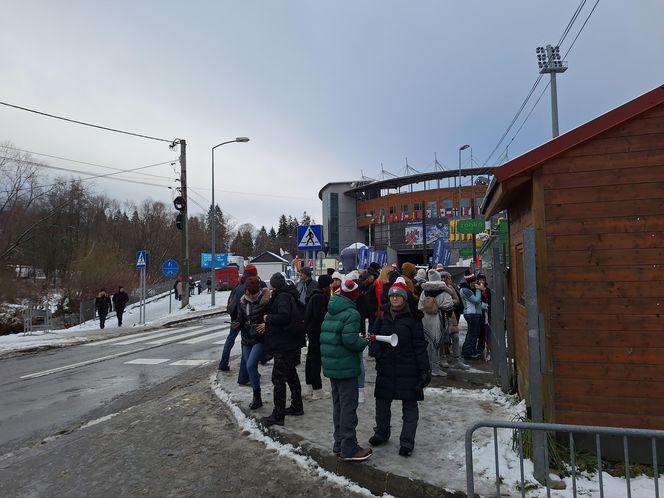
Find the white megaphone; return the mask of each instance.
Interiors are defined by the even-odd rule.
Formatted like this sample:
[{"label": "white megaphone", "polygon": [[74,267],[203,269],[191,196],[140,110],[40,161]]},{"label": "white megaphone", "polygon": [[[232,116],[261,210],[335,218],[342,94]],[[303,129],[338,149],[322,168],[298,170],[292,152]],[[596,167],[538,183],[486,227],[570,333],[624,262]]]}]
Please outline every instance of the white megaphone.
[{"label": "white megaphone", "polygon": [[398,338],[397,334],[393,334],[391,335],[370,335],[368,336],[370,340],[372,340],[389,343],[393,347],[397,346],[398,342]]}]

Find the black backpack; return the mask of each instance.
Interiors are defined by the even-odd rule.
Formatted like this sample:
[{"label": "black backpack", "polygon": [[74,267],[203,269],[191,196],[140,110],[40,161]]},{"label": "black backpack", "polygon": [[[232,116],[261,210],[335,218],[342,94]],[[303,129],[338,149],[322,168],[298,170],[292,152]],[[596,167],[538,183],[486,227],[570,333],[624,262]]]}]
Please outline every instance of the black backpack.
[{"label": "black backpack", "polygon": [[306,343],[306,337],[304,320],[305,312],[305,304],[291,295],[291,316],[290,331],[301,340],[299,342],[302,348]]}]

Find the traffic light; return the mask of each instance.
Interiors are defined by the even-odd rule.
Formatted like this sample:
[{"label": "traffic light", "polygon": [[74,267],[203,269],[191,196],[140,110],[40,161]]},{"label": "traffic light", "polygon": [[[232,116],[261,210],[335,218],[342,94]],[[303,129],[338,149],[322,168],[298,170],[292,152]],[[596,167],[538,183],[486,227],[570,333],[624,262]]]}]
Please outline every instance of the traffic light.
[{"label": "traffic light", "polygon": [[185,201],[183,196],[177,196],[173,201],[173,202],[175,209],[181,212],[184,211],[185,207]]},{"label": "traffic light", "polygon": [[176,227],[181,230],[183,229],[183,215],[184,214],[180,213],[178,215],[177,213],[175,224],[176,222]]}]

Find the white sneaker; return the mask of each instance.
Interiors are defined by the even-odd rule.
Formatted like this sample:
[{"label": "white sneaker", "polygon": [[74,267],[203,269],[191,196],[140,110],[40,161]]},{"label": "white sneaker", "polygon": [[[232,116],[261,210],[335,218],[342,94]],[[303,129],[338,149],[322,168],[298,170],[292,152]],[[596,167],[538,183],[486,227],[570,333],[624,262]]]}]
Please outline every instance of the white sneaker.
[{"label": "white sneaker", "polygon": [[302,397],[306,399],[312,399],[313,393],[312,386],[308,384],[304,384],[302,391]]},{"label": "white sneaker", "polygon": [[450,367],[450,364],[448,363],[446,355],[443,355],[440,360],[440,362],[439,362],[441,367],[446,369]]},{"label": "white sneaker", "polygon": [[443,377],[447,377],[448,375],[447,373],[439,369],[433,369],[431,373],[432,376]]},{"label": "white sneaker", "polygon": [[313,400],[319,400],[326,399],[330,397],[330,393],[329,393],[322,389],[315,389],[317,390],[313,390],[311,398]]},{"label": "white sneaker", "polygon": [[471,367],[466,364],[465,364],[461,358],[457,358],[451,365],[450,368],[454,369],[463,370],[469,370],[470,368]]},{"label": "white sneaker", "polygon": [[358,391],[358,403],[364,403],[365,401],[365,397],[364,388],[359,388]]}]

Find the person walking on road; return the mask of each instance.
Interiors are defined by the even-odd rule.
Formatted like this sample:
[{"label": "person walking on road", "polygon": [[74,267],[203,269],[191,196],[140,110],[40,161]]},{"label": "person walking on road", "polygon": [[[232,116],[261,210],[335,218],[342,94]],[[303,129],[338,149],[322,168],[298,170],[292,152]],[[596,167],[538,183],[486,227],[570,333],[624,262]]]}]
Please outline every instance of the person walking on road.
[{"label": "person walking on road", "polygon": [[105,328],[105,322],[108,312],[112,310],[112,305],[111,300],[104,289],[102,289],[95,300],[95,308],[99,317],[100,324],[100,328],[103,329]]},{"label": "person walking on road", "polygon": [[331,276],[325,275],[321,275],[318,280],[318,284],[316,289],[312,290],[307,299],[305,310],[304,323],[308,341],[308,345],[305,366],[305,375],[306,389],[311,392],[306,394],[314,400],[321,399],[325,396],[322,387],[320,342],[321,326],[325,317],[327,310],[329,298],[329,287],[332,281]]},{"label": "person walking on road", "polygon": [[358,445],[356,431],[358,420],[357,414],[358,400],[358,378],[360,374],[360,359],[358,354],[366,348],[368,341],[359,335],[360,325],[360,315],[354,301],[359,295],[359,286],[350,278],[342,283],[339,293],[332,296],[328,306],[328,312],[321,327],[321,355],[324,375],[329,378],[332,388],[334,435],[333,452],[343,460],[352,461],[364,461],[372,455],[371,448],[363,448]]},{"label": "person walking on road", "polygon": [[397,334],[399,343],[394,347],[387,343],[375,341],[370,344],[370,350],[376,361],[375,397],[376,401],[376,425],[373,436],[368,441],[373,446],[383,445],[390,437],[391,405],[394,399],[402,400],[402,425],[399,456],[409,457],[414,448],[416,431],[419,415],[418,402],[424,399],[423,389],[428,385],[431,379],[431,371],[420,311],[411,309],[407,302],[409,295],[406,283],[400,277],[389,289],[389,305],[385,306],[381,319],[377,320],[374,332],[377,336]]},{"label": "person walking on road", "polygon": [[263,358],[265,353],[264,342],[264,327],[260,333],[258,327],[262,323],[266,308],[271,296],[270,290],[266,288],[261,288],[259,277],[249,277],[246,282],[246,288],[245,293],[240,300],[238,320],[241,331],[242,355],[251,383],[253,391],[253,399],[249,407],[252,411],[263,406],[261,394],[260,377],[258,370],[258,364]]},{"label": "person walking on road", "polygon": [[[284,425],[285,415],[299,416],[304,414],[300,381],[296,368],[300,363],[301,348],[304,344],[304,311],[299,301],[299,294],[294,285],[287,284],[285,278],[281,273],[277,272],[270,279],[270,285],[273,289],[272,296],[267,305],[264,323],[257,326],[258,333],[265,333],[265,342],[266,352],[274,356],[274,364],[272,374],[272,381],[274,389],[274,407],[271,415],[261,418],[261,422],[267,427],[274,425]],[[286,383],[291,390],[291,405],[286,409]]]},{"label": "person walking on road", "polygon": [[122,320],[124,311],[129,299],[128,295],[125,291],[123,286],[119,286],[118,291],[113,295],[112,300],[113,307],[116,313],[117,318],[118,322],[118,327],[122,327]]}]

